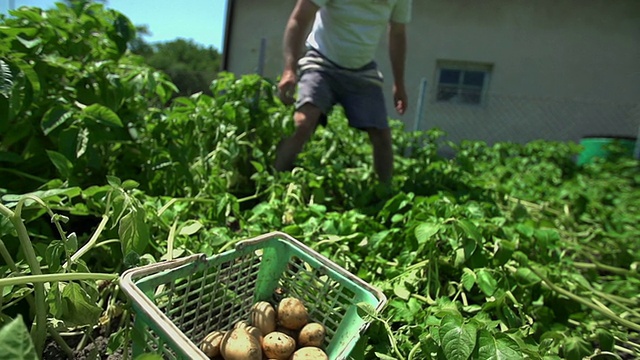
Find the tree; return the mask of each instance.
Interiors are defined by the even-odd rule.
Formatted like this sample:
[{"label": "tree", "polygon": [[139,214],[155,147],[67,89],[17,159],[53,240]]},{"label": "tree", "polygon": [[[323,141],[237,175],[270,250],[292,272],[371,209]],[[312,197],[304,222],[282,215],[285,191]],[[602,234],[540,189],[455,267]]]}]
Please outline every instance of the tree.
[{"label": "tree", "polygon": [[220,53],[213,47],[205,47],[190,40],[180,38],[172,41],[155,43],[150,45],[141,39],[141,35],[148,34],[147,27],[138,27],[138,38],[129,45],[132,52],[143,57],[151,66],[166,73],[172,80],[179,90],[178,96],[187,96],[199,92],[211,94],[209,87],[211,83],[216,77],[220,69],[221,61]]}]

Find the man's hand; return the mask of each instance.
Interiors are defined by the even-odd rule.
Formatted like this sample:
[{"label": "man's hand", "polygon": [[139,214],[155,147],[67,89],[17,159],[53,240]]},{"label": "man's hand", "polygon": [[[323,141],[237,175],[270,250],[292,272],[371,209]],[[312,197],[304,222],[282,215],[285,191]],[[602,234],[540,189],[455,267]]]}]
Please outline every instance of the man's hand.
[{"label": "man's hand", "polygon": [[393,88],[393,93],[394,103],[396,110],[400,115],[404,114],[407,108],[408,104],[408,97],[404,85],[399,85],[395,84]]},{"label": "man's hand", "polygon": [[294,97],[297,81],[296,75],[293,71],[289,71],[285,70],[278,85],[279,97],[283,103],[288,106],[293,104],[295,100]]},{"label": "man's hand", "polygon": [[395,108],[400,115],[404,114],[407,108],[407,96],[404,84],[406,53],[406,28],[405,24],[391,22],[389,26],[389,52],[394,79],[393,95]]},{"label": "man's hand", "polygon": [[278,87],[280,100],[286,105],[291,105],[295,101],[294,97],[297,81],[296,71],[298,59],[303,55],[302,52],[305,35],[312,23],[319,8],[312,0],[298,0],[290,16],[285,30],[283,42],[284,48],[284,70]]}]

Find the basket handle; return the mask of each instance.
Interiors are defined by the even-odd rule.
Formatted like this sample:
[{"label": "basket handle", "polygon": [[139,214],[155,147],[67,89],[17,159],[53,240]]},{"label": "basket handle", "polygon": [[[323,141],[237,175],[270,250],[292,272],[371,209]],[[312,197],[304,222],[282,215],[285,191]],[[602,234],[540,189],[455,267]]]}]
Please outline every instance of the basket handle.
[{"label": "basket handle", "polygon": [[126,271],[122,274],[122,279],[127,278],[127,280],[131,280],[152,274],[182,266],[183,265],[194,262],[206,262],[206,254],[195,254],[186,257],[170,260],[159,262],[145,266],[130,269]]}]

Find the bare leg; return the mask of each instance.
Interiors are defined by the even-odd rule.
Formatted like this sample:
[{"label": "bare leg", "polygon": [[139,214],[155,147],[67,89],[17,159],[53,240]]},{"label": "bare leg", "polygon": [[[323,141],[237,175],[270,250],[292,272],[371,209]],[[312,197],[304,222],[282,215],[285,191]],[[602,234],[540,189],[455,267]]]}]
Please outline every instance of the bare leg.
[{"label": "bare leg", "polygon": [[373,151],[374,169],[380,182],[386,185],[390,185],[392,180],[394,156],[393,153],[391,132],[390,128],[384,129],[369,128],[371,129],[367,129],[368,134],[373,147]]},{"label": "bare leg", "polygon": [[296,129],[292,136],[283,140],[278,148],[275,166],[276,171],[287,171],[293,168],[296,158],[313,134],[318,124],[321,113],[321,110],[313,104],[307,103],[294,113],[294,120]]}]

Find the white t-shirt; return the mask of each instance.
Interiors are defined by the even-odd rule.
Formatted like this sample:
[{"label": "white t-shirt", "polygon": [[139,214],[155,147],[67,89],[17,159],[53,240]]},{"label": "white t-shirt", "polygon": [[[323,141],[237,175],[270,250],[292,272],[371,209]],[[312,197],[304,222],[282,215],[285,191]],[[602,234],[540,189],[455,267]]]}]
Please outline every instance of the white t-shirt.
[{"label": "white t-shirt", "polygon": [[412,0],[312,0],[320,9],[316,15],[312,30],[307,39],[307,45],[316,49],[332,61],[345,68],[356,69],[372,62],[380,40],[390,22],[403,23],[408,23],[411,19]]}]

